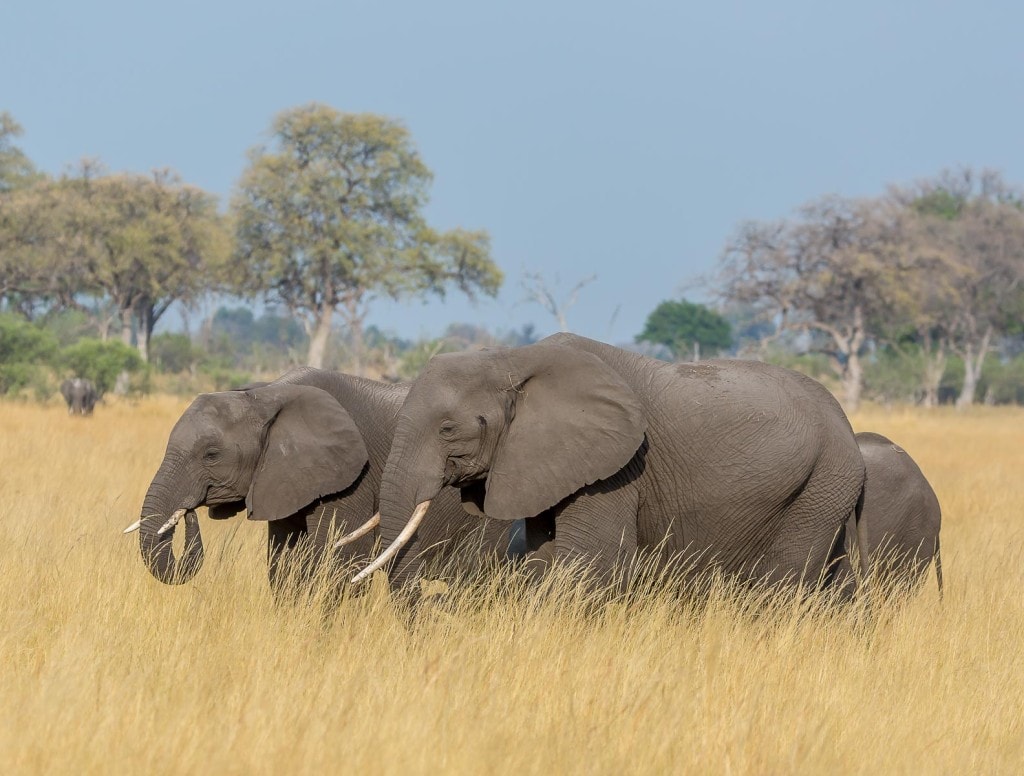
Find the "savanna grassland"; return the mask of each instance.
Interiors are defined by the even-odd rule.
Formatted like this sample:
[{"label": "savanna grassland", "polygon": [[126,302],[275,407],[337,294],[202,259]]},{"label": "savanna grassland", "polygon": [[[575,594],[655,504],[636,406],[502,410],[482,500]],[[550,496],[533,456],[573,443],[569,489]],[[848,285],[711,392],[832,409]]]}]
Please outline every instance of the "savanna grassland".
[{"label": "savanna grassland", "polygon": [[785,600],[751,609],[748,600],[716,587],[703,607],[680,602],[666,593],[587,612],[570,597],[543,598],[508,581],[422,607],[414,617],[375,580],[371,593],[328,610],[317,595],[297,604],[276,605],[265,582],[265,529],[239,518],[217,523],[202,518],[207,562],[193,584],[171,588],[152,580],[139,558],[137,539],[120,533],[135,518],[183,401],[156,397],[139,404],[101,405],[91,419],[68,418],[62,406],[0,403],[0,762],[4,773],[571,773],[1018,773],[1024,756],[1024,410],[979,408],[969,412],[868,409],[853,419],[855,427],[887,433],[911,452],[935,487],[944,509],[945,600],[940,605],[933,578],[908,601],[868,616],[860,606],[835,609]]}]

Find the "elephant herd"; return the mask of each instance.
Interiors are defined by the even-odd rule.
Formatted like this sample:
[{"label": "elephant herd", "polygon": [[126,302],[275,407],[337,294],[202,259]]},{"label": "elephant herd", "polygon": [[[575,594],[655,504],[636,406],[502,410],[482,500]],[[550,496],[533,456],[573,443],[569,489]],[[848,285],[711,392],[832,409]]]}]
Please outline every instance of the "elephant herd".
[{"label": "elephant herd", "polygon": [[[687,574],[717,569],[744,582],[831,588],[846,598],[869,572],[918,580],[934,559],[939,583],[939,503],[911,456],[882,435],[854,433],[840,406],[824,387],[799,373],[754,361],[721,360],[672,365],[575,335],[558,334],[531,345],[435,356],[414,383],[392,384],[311,368],[294,369],[273,382],[198,396],[175,425],[136,522],[142,559],[153,576],[169,585],[190,581],[203,565],[203,545],[196,507],[207,506],[211,519],[226,519],[245,509],[250,520],[267,522],[269,579],[279,589],[290,559],[362,569],[349,580],[355,585],[385,567],[395,589],[416,581],[435,560],[455,568],[513,556],[538,580],[555,564],[566,565],[590,585],[624,584],[642,556]],[[185,548],[176,559],[171,540],[179,522],[185,523]],[[517,553],[508,551],[513,525],[526,535]]]}]

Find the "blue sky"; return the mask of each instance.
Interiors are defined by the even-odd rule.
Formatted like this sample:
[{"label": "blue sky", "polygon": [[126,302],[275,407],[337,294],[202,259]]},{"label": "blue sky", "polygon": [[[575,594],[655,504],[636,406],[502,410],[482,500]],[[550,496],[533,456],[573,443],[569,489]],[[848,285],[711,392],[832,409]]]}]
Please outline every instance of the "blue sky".
[{"label": "blue sky", "polygon": [[1012,181],[1024,184],[1024,2],[891,0],[838,4],[807,0],[764,2],[460,2],[332,2],[314,0],[162,3],[19,0],[4,3],[0,31],[0,104],[26,128],[20,144],[41,168],[55,173],[84,156],[99,157],[111,170],[146,170],[167,165],[226,200],[245,164],[245,150],[264,140],[272,115],[314,99],[348,111],[376,111],[405,121],[435,176],[428,216],[439,227],[487,228],[507,280],[499,299],[472,305],[453,294],[443,303],[378,303],[368,321],[405,336],[436,335],[452,320],[508,329],[531,321],[545,334],[555,323],[540,307],[524,303],[523,272],[541,272],[563,293],[584,276],[597,274],[568,316],[578,333],[617,342],[630,341],[658,301],[679,296],[685,282],[712,269],[729,232],[744,218],[776,218],[821,194],[869,195],[957,164],[997,167]]}]

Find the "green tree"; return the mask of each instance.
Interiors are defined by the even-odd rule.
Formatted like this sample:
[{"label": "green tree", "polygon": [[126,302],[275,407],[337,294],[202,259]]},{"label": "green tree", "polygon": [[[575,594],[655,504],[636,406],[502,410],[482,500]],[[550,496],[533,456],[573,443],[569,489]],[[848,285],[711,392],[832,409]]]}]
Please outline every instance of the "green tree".
[{"label": "green tree", "polygon": [[57,349],[57,340],[52,333],[14,314],[0,314],[0,395],[15,392],[33,384],[40,385],[45,384],[45,373],[56,355]]},{"label": "green tree", "polygon": [[688,354],[692,353],[695,361],[700,359],[701,354],[713,355],[732,346],[732,337],[730,324],[722,315],[702,305],[684,301],[662,301],[648,317],[643,332],[635,339],[655,344],[662,344],[669,348],[678,361]]},{"label": "green tree", "polygon": [[489,238],[485,232],[458,230],[440,233],[429,226],[423,215],[431,174],[413,145],[409,132],[399,122],[376,115],[342,113],[324,105],[312,104],[282,112],[273,120],[271,146],[252,149],[231,207],[235,216],[239,274],[236,288],[280,303],[303,322],[310,338],[308,364],[322,366],[334,314],[339,311],[348,329],[354,353],[353,371],[362,371],[364,321],[371,301],[382,294],[396,299],[443,293],[452,284],[472,298],[478,293],[495,295],[503,276],[490,257]]},{"label": "green tree", "polygon": [[60,357],[61,362],[69,373],[89,379],[94,383],[100,396],[114,388],[120,375],[138,372],[144,369],[144,364],[137,350],[118,341],[104,342],[96,339],[86,338],[62,351]]}]

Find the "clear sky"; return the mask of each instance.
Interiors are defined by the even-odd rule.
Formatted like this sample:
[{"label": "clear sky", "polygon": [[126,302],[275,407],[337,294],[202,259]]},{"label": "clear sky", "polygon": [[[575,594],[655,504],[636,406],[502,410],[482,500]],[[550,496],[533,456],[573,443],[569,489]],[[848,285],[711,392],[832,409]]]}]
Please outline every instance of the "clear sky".
[{"label": "clear sky", "polygon": [[471,305],[453,293],[445,303],[377,304],[368,321],[405,336],[436,335],[452,320],[508,329],[532,321],[543,334],[554,330],[554,322],[540,307],[523,303],[522,273],[541,271],[564,292],[586,275],[597,274],[568,316],[574,331],[614,342],[630,341],[659,301],[679,296],[685,281],[712,270],[724,242],[738,221],[783,216],[802,202],[826,193],[869,195],[959,164],[1000,168],[1010,181],[1024,182],[1024,2],[1016,1],[872,0],[841,4],[816,0],[657,2],[431,0],[427,2],[345,2],[341,0],[181,0],[159,4],[130,0],[7,0],[0,11],[0,102],[27,130],[20,144],[40,167],[55,174],[84,156],[99,157],[110,169],[144,171],[165,165],[226,200],[244,166],[246,149],[264,140],[273,113],[312,100],[348,111],[376,111],[405,121],[435,176],[428,216],[439,227],[487,228],[507,280],[499,299]]}]

